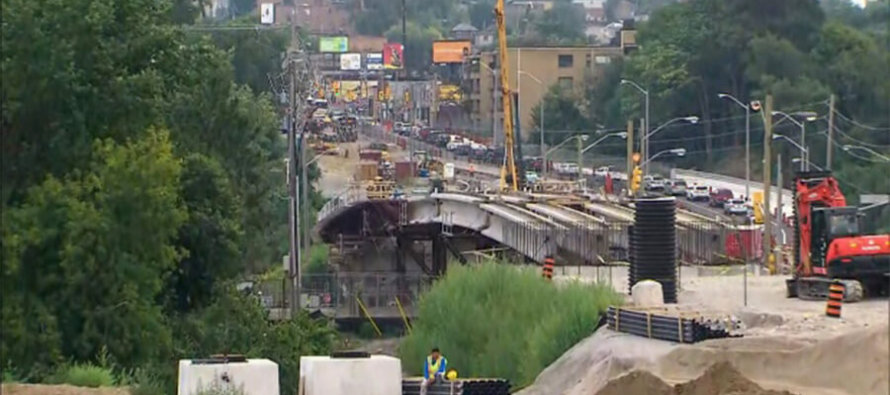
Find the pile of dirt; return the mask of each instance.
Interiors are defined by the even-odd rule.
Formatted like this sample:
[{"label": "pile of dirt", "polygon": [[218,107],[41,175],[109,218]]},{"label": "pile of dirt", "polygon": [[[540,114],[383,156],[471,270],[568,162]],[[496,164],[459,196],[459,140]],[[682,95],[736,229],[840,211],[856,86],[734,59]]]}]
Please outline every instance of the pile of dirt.
[{"label": "pile of dirt", "polygon": [[673,388],[651,373],[639,369],[611,381],[595,395],[645,394],[652,395],[795,395],[790,392],[766,390],[744,376],[728,362],[719,362],[709,367],[700,377],[685,383],[677,384]]},{"label": "pile of dirt", "polygon": [[708,368],[701,376],[694,380],[685,383],[677,384],[674,388],[675,395],[794,395],[786,391],[779,391],[765,390],[757,384],[742,375],[734,366],[727,362],[719,362]]},{"label": "pile of dirt", "polygon": [[674,395],[673,389],[663,381],[649,372],[637,370],[611,381],[596,394],[599,395],[617,395],[636,394],[659,395]]},{"label": "pile of dirt", "polygon": [[67,385],[24,384],[1,384],[0,391],[3,395],[129,395],[130,393],[126,388],[112,387],[90,388]]}]

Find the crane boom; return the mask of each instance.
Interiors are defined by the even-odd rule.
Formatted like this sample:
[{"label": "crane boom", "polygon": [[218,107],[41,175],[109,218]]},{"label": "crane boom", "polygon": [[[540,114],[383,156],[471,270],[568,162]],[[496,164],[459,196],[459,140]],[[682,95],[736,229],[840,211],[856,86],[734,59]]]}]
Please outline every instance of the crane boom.
[{"label": "crane boom", "polygon": [[[507,42],[506,27],[504,9],[504,0],[497,0],[495,10],[496,21],[498,29],[498,38],[500,78],[500,85],[504,118],[503,123],[505,150],[505,167],[501,172],[502,178],[505,173],[511,177],[511,191],[518,191],[518,177],[514,155],[514,140],[512,103],[508,80],[508,71]],[[505,183],[503,177],[501,183],[503,188]]]}]

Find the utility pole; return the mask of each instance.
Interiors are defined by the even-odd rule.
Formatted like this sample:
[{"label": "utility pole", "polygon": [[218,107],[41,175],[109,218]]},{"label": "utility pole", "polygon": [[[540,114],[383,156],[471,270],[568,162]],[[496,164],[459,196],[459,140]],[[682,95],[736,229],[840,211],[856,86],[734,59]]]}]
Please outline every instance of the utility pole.
[{"label": "utility pole", "polygon": [[768,266],[771,249],[772,223],[772,219],[769,201],[770,201],[771,173],[771,161],[772,122],[773,100],[772,95],[767,95],[765,103],[764,114],[764,143],[763,190],[764,194],[763,203],[764,207],[763,211],[764,219],[764,233],[762,242],[764,255],[763,256],[764,266]]},{"label": "utility pole", "polygon": [[[402,13],[401,17],[402,39],[402,49],[403,47],[402,63],[403,73],[407,74],[408,71],[404,56],[404,50],[407,49],[406,17],[407,10],[406,5],[406,0],[402,0],[401,3]],[[397,70],[397,76],[399,73]]]},{"label": "utility pole", "polygon": [[835,95],[831,93],[829,101],[829,108],[828,129],[826,154],[827,162],[826,169],[830,170],[832,166],[833,142],[834,125],[835,107]]},{"label": "utility pole", "polygon": [[306,138],[301,130],[299,146],[300,147],[299,160],[301,164],[301,170],[300,174],[301,180],[300,190],[301,194],[301,206],[300,217],[302,221],[301,232],[301,245],[303,251],[307,251],[311,245],[310,232],[308,225],[309,223],[309,210],[311,203],[308,194],[309,190],[308,185],[308,162],[306,159]]},{"label": "utility pole", "polygon": [[634,145],[634,123],[632,119],[627,120],[626,133],[627,133],[626,144],[626,168],[627,182],[626,182],[628,193],[632,192],[631,191],[630,186],[632,176],[633,168],[633,158],[632,160]]},{"label": "utility pole", "polygon": [[[297,178],[298,161],[296,149],[299,120],[299,101],[297,92],[298,76],[297,57],[300,51],[300,42],[294,15],[291,15],[291,43],[287,56],[289,79],[289,105],[288,134],[287,138],[288,144],[288,167],[287,171],[289,202],[288,212],[289,230],[289,268],[292,284],[292,291],[290,297],[290,311],[292,318],[298,314],[301,304],[301,255],[299,239],[300,235],[300,203],[299,186]],[[300,147],[304,147],[301,140]]]},{"label": "utility pole", "polygon": [[636,197],[640,196],[646,185],[645,180],[645,176],[646,174],[645,169],[648,165],[646,162],[645,148],[646,142],[645,136],[647,132],[647,124],[645,118],[640,118],[640,141],[641,159],[640,163],[642,164],[641,168],[643,176],[643,180],[641,180],[640,188],[636,192]]},{"label": "utility pole", "polygon": [[[782,212],[782,187],[783,183],[782,164],[782,157],[781,153],[777,153],[777,178],[776,209],[777,207],[776,224],[777,227],[776,232],[777,238],[782,232],[784,222]],[[781,266],[781,254],[778,253],[778,247],[776,251],[775,267],[771,268],[770,274],[775,274],[777,269]],[[777,248],[779,243],[777,241]]]},{"label": "utility pole", "polygon": [[577,153],[578,175],[578,180],[579,182],[584,179],[583,172],[583,142],[582,135],[579,134],[576,138],[577,142]]}]

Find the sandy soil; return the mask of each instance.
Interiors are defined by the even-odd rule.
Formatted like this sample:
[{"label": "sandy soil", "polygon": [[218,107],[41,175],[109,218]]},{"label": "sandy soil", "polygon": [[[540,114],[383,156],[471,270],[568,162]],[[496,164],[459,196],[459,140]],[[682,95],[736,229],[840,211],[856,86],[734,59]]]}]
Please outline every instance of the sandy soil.
[{"label": "sandy soil", "polygon": [[[888,336],[890,311],[887,300],[873,300],[843,305],[842,319],[832,319],[824,315],[825,303],[784,298],[784,276],[748,276],[748,307],[744,306],[742,276],[698,276],[694,268],[686,268],[681,276],[682,288],[679,295],[679,309],[726,312],[741,319],[746,326],[743,338],[711,340],[691,345],[681,345],[618,333],[603,328],[571,349],[539,375],[534,385],[519,393],[526,395],[593,395],[613,379],[635,370],[645,370],[672,385],[694,379],[716,362],[728,361],[743,375],[766,389],[810,395],[885,395],[890,387],[890,342]],[[617,288],[626,289],[626,270],[613,268],[611,279]],[[576,269],[567,269],[563,276],[557,268],[557,279],[564,281],[579,277]],[[590,281],[596,273],[584,268],[579,278]],[[608,281],[607,269],[600,269],[600,281]],[[639,385],[647,385],[644,377]]]},{"label": "sandy soil", "polygon": [[0,391],[3,395],[129,395],[129,391],[125,388],[113,388],[109,387],[103,388],[92,388],[78,387],[67,385],[53,385],[31,384],[2,384]]}]

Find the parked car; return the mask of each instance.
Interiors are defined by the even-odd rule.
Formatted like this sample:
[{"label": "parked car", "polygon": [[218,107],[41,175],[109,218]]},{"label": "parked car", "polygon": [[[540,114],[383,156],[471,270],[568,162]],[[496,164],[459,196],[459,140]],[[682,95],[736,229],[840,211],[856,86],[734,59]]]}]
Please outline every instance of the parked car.
[{"label": "parked car", "polygon": [[685,196],[687,192],[687,185],[685,181],[678,179],[672,179],[665,182],[665,190],[666,194],[673,196]]},{"label": "parked car", "polygon": [[709,198],[709,205],[713,207],[723,207],[726,201],[733,199],[733,194],[731,190],[724,188],[716,188],[711,191]]},{"label": "parked car", "polygon": [[702,185],[695,185],[690,188],[687,188],[686,196],[687,200],[692,201],[708,201],[710,197],[710,191],[709,187]]},{"label": "parked car", "polygon": [[728,215],[748,215],[748,208],[745,201],[741,199],[736,198],[728,200],[724,203],[724,213]]}]

